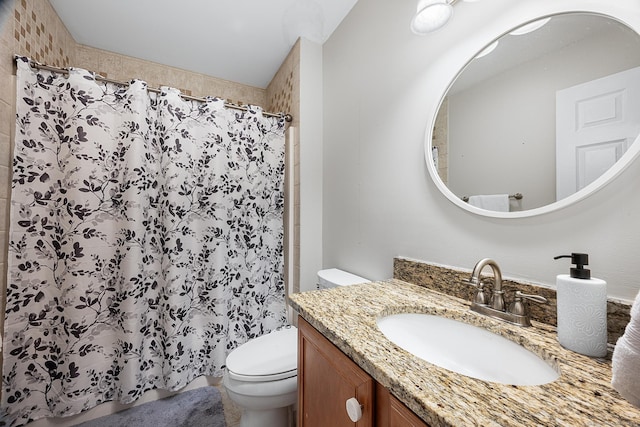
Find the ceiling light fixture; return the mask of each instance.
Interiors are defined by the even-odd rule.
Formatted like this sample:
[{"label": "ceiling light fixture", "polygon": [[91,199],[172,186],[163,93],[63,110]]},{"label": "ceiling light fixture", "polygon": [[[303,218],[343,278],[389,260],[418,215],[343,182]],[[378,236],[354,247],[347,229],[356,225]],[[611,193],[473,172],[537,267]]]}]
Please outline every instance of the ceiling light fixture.
[{"label": "ceiling light fixture", "polygon": [[411,22],[411,30],[418,35],[423,35],[436,30],[444,26],[449,20],[453,13],[452,3],[450,3],[446,0],[418,0],[417,12]]},{"label": "ceiling light fixture", "polygon": [[[411,28],[412,32],[418,35],[424,35],[434,31],[444,26],[451,18],[453,14],[453,5],[459,0],[419,0],[417,6],[417,12],[411,22]],[[480,0],[462,0],[465,2],[475,2]]]}]

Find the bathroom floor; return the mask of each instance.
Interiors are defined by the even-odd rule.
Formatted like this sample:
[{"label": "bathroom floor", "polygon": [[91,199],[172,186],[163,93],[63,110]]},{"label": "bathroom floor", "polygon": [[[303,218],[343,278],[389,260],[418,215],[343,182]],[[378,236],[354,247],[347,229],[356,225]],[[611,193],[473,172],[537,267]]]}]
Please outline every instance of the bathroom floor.
[{"label": "bathroom floor", "polygon": [[95,417],[79,423],[75,422],[71,419],[57,419],[63,421],[59,424],[54,422],[44,423],[45,419],[34,423],[43,426],[53,426],[54,424],[62,426],[87,427],[141,426],[160,427],[173,425],[190,426],[199,426],[204,425],[232,427],[239,427],[241,411],[229,397],[226,388],[221,384],[210,384],[212,385],[199,387],[163,398],[151,401],[134,406],[99,417]]},{"label": "bathroom floor", "polygon": [[216,386],[219,390],[221,394],[225,417],[226,427],[238,427],[240,423],[241,410],[232,402],[228,395],[224,386],[221,384]]},{"label": "bathroom floor", "polygon": [[[225,387],[221,384],[216,386],[219,390],[221,394],[225,417],[226,427],[239,427],[241,414],[241,409],[234,404],[228,396]],[[289,421],[290,425],[295,426],[296,424],[296,414],[294,410],[290,414],[290,419]]]}]

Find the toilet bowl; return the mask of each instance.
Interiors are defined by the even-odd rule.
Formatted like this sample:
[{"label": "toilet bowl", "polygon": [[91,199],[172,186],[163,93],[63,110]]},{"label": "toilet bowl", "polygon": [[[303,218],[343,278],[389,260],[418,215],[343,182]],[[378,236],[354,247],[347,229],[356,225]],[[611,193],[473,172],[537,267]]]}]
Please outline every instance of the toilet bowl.
[{"label": "toilet bowl", "polygon": [[226,369],[223,379],[223,383],[231,400],[235,402],[242,410],[240,427],[268,426],[279,427],[288,426],[289,414],[289,407],[295,403],[297,398],[297,328],[292,327],[272,332],[249,341],[235,349],[226,358]]},{"label": "toilet bowl", "polygon": [[[288,427],[294,425],[291,410],[297,399],[297,328],[292,326],[268,333],[245,343],[232,351],[226,358],[226,369],[223,378],[223,383],[231,400],[242,409],[240,427]],[[338,269],[327,269],[318,272],[318,289],[369,282],[366,279]]]}]

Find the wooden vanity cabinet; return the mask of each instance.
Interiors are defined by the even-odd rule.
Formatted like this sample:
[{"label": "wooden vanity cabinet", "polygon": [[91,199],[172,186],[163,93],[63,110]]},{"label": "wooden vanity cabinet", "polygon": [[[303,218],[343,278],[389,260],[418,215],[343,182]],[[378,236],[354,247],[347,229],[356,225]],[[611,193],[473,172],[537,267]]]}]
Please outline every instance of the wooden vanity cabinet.
[{"label": "wooden vanity cabinet", "polygon": [[[344,426],[369,427],[428,427],[425,423],[384,388],[300,316],[298,322],[299,337],[298,344],[298,427],[340,427]],[[356,423],[350,419],[346,409],[346,400],[356,398],[362,410],[362,415]]]},{"label": "wooden vanity cabinet", "polygon": [[[298,345],[298,427],[339,427],[344,426],[373,427],[374,417],[373,409],[375,388],[375,381],[314,328],[299,316],[298,325],[299,334]],[[355,424],[349,417],[346,410],[346,401],[351,398],[356,398],[362,408],[362,417]]]},{"label": "wooden vanity cabinet", "polygon": [[426,423],[389,392],[388,390],[381,385],[376,383],[376,427],[429,427]]}]

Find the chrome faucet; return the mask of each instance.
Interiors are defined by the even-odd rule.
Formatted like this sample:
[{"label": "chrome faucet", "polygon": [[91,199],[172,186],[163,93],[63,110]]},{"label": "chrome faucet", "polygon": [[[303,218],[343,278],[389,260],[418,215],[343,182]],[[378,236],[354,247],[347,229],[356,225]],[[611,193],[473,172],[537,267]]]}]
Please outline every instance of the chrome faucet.
[{"label": "chrome faucet", "polygon": [[476,263],[470,279],[471,284],[477,286],[480,294],[481,291],[484,295],[484,286],[481,280],[481,273],[485,266],[489,266],[492,268],[494,276],[494,284],[491,296],[491,303],[490,305],[494,310],[505,311],[504,292],[502,289],[502,276],[500,268],[494,260],[489,258],[485,258]]},{"label": "chrome faucet", "polygon": [[[476,263],[468,283],[477,287],[476,293],[472,301],[471,310],[485,315],[522,326],[531,326],[530,317],[527,301],[532,301],[540,303],[547,303],[546,298],[536,295],[528,295],[516,290],[514,302],[510,306],[508,311],[505,307],[504,291],[502,289],[502,274],[500,268],[494,260],[489,258],[484,258]],[[481,272],[487,266],[491,267],[494,277],[494,283],[490,298],[488,298],[484,283],[481,277]]]}]

